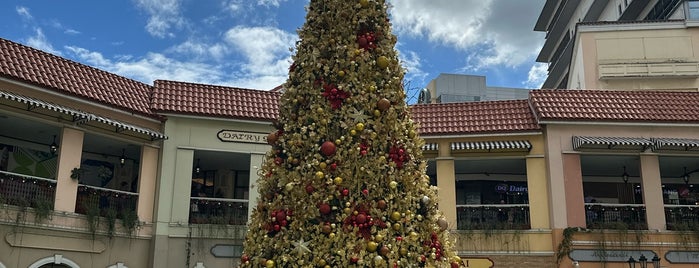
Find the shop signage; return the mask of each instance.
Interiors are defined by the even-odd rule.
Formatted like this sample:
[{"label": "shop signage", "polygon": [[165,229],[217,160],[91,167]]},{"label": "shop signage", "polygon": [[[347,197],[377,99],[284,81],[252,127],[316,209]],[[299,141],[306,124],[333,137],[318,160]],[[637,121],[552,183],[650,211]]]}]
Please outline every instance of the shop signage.
[{"label": "shop signage", "polygon": [[240,258],[242,255],[243,250],[243,246],[241,245],[218,244],[214,246],[210,250],[212,255],[218,258]]},{"label": "shop signage", "polygon": [[462,261],[466,268],[490,268],[494,267],[494,262],[488,258],[462,258]]},{"label": "shop signage", "polygon": [[249,132],[245,132],[230,130],[222,130],[217,133],[217,137],[223,142],[237,142],[250,143],[254,143],[267,144],[267,138],[268,134],[260,133]]},{"label": "shop signage", "polygon": [[673,263],[695,263],[693,264],[699,263],[699,251],[669,251],[665,254],[665,258],[668,262]]},{"label": "shop signage", "polygon": [[609,262],[627,262],[630,256],[637,260],[643,255],[649,259],[656,255],[656,253],[650,250],[600,250],[573,250],[569,253],[569,257],[573,260],[577,261],[592,262],[600,262],[604,261]]},{"label": "shop signage", "polygon": [[500,183],[502,184],[497,184],[495,187],[495,191],[499,193],[524,193],[528,192],[528,188],[524,186],[508,185],[509,184]]}]

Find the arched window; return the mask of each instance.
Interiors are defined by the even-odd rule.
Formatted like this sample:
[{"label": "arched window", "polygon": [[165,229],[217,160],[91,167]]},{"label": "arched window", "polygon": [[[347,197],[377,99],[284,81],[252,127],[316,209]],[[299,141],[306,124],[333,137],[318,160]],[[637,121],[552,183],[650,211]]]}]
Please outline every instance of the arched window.
[{"label": "arched window", "polygon": [[107,267],[108,268],[129,268],[123,264],[125,263],[119,262],[115,264]]},{"label": "arched window", "polygon": [[37,261],[30,265],[28,268],[79,268],[81,267],[69,259],[63,257],[63,255],[57,254],[53,256],[44,258]]}]

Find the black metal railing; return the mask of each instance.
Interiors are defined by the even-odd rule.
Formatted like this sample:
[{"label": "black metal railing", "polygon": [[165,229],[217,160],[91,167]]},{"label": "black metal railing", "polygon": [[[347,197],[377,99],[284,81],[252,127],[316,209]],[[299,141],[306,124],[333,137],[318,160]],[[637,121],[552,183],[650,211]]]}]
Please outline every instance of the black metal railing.
[{"label": "black metal railing", "polygon": [[240,199],[210,198],[202,197],[191,197],[190,202],[190,215],[189,222],[195,224],[209,224],[232,225],[246,225],[248,218],[248,200]]},{"label": "black metal railing", "polygon": [[138,198],[138,193],[124,191],[112,189],[79,184],[78,189],[76,205],[75,209],[76,213],[106,217],[111,212],[116,212],[116,218],[123,219],[131,216],[136,213]]},{"label": "black metal railing", "polygon": [[529,204],[490,204],[486,205],[456,205],[457,211],[457,230],[487,230],[491,229],[510,230],[525,230],[531,228]]},{"label": "black metal railing", "polygon": [[666,220],[666,227],[668,230],[683,231],[699,231],[699,205],[664,205],[665,216]]},{"label": "black metal railing", "polygon": [[23,207],[39,208],[53,210],[56,190],[56,180],[19,174],[5,171],[0,171],[0,203],[5,204]]},{"label": "black metal railing", "polygon": [[625,204],[603,203],[585,203],[585,208],[587,228],[590,229],[622,229],[643,230],[647,229],[646,213],[645,204]]}]

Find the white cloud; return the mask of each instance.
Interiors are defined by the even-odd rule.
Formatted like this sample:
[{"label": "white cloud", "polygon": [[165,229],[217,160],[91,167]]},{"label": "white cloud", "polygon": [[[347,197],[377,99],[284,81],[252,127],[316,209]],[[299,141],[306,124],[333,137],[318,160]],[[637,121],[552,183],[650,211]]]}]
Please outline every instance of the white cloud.
[{"label": "white cloud", "polygon": [[173,28],[180,28],[186,23],[180,12],[180,0],[135,0],[138,7],[146,11],[150,16],[145,29],[153,36],[161,38],[168,37],[173,37],[176,35],[170,30]]},{"label": "white cloud", "polygon": [[288,74],[288,68],[291,62],[291,53],[289,50],[297,39],[296,35],[271,27],[248,27],[238,26],[229,30],[225,35],[225,41],[229,44],[233,46],[236,51],[242,54],[246,61],[242,66],[242,72],[250,76],[258,78],[262,81],[272,81],[278,85],[284,82]]},{"label": "white cloud", "polygon": [[34,18],[33,17],[30,12],[28,8],[26,7],[21,6],[17,6],[16,9],[17,14],[24,19],[30,20]]},{"label": "white cloud", "polygon": [[44,34],[41,28],[35,28],[35,36],[29,37],[26,41],[27,45],[36,49],[56,55],[61,56],[62,54],[61,52],[53,48],[53,47]]},{"label": "white cloud", "polygon": [[213,59],[216,61],[221,61],[230,53],[230,49],[224,44],[219,43],[215,44],[208,44],[194,40],[188,40],[183,43],[174,46],[168,49],[167,52],[170,53],[184,54],[192,56],[196,58],[203,59]]},{"label": "white cloud", "polygon": [[532,33],[536,17],[544,2],[543,0],[530,1],[476,0],[434,0],[430,1],[418,0],[392,0],[393,6],[391,10],[392,20],[396,32],[418,37],[425,37],[431,42],[455,48],[471,55],[466,56],[470,69],[492,67],[497,65],[513,67],[530,60],[535,56],[544,40],[542,34]]},{"label": "white cloud", "polygon": [[269,6],[279,7],[279,5],[282,1],[283,2],[287,0],[258,0],[257,3],[259,5],[270,7]]},{"label": "white cloud", "polygon": [[406,75],[405,80],[410,81],[414,81],[421,82],[429,75],[421,69],[421,64],[422,66],[421,59],[419,54],[413,51],[406,51],[402,50],[399,52],[399,56],[401,63],[402,67],[406,69]]},{"label": "white cloud", "polygon": [[528,78],[526,82],[523,82],[524,85],[529,88],[541,88],[548,75],[547,71],[548,67],[547,64],[541,63],[535,63],[530,69],[528,73]]}]

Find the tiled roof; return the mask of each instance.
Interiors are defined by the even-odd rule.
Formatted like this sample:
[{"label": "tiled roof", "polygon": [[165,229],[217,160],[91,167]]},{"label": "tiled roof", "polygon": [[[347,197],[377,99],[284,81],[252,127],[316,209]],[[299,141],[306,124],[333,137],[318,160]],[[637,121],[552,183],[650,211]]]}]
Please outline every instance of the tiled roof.
[{"label": "tiled roof", "polygon": [[276,121],[278,114],[278,103],[281,94],[277,92],[247,89],[181,82],[161,80],[156,80],[154,84],[153,107],[154,111],[207,116],[269,121]]},{"label": "tiled roof", "polygon": [[419,131],[423,136],[468,134],[516,132],[537,132],[541,130],[532,114],[529,106],[527,100],[507,100],[505,101],[493,101],[458,103],[426,104],[419,104],[411,106],[411,118],[419,123]]},{"label": "tiled roof", "polygon": [[533,109],[540,121],[602,121],[625,122],[690,122],[695,123],[699,122],[699,92],[646,91],[576,90],[531,90],[530,95],[530,101]]},{"label": "tiled roof", "polygon": [[54,55],[4,39],[0,38],[0,76],[10,79],[22,81],[59,92],[149,116],[156,116],[149,110],[149,95],[152,89],[149,85],[88,66]]}]

